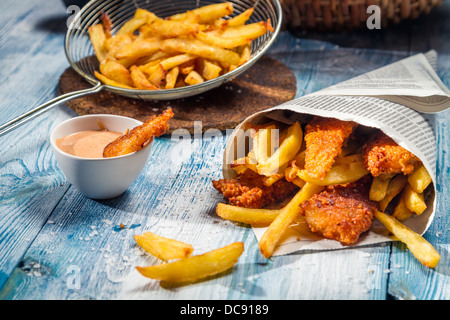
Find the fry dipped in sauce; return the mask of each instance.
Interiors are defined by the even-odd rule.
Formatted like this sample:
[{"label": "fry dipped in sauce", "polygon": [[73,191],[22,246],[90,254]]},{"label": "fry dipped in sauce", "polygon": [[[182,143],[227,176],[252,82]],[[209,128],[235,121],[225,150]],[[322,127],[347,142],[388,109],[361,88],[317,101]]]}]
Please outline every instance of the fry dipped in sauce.
[{"label": "fry dipped in sauce", "polygon": [[174,115],[172,109],[168,108],[161,115],[152,117],[141,125],[134,128],[128,133],[117,138],[106,146],[103,152],[103,157],[107,158],[112,157],[119,156],[135,152],[140,150],[150,143],[153,137],[157,137],[162,135],[169,129],[168,122]]}]

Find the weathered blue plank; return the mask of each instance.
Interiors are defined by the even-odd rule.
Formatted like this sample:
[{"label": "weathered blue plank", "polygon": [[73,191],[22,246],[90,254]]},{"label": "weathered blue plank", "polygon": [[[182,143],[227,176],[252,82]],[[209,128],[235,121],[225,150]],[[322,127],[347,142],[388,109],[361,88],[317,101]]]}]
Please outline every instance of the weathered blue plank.
[{"label": "weathered blue plank", "polygon": [[[51,151],[47,139],[52,123],[73,115],[54,110],[29,124],[25,125],[13,133],[0,138],[2,153],[0,157],[0,281],[0,288],[4,285],[9,275],[20,261],[23,255],[46,221],[49,215],[69,186],[51,157]],[[66,63],[62,48],[63,40],[60,34],[47,30],[31,32],[44,15],[46,10],[51,10],[51,6],[30,3],[28,7],[22,7],[11,1],[2,3],[5,7],[4,16],[1,20],[0,46],[1,74],[3,79],[2,86],[2,108],[0,108],[1,123],[32,108],[54,96],[59,75]],[[59,8],[55,3],[53,8]]]},{"label": "weathered blue plank", "polygon": [[[62,120],[74,115],[67,107],[61,106],[0,140],[3,149],[0,158],[0,276],[0,299],[238,299],[386,299],[389,295],[402,299],[449,299],[449,266],[448,149],[448,112],[438,115],[435,122],[439,139],[438,164],[439,181],[437,217],[426,236],[437,248],[443,257],[435,271],[424,268],[399,244],[334,251],[298,253],[266,260],[260,253],[252,229],[218,218],[213,210],[222,197],[212,188],[211,180],[221,177],[222,152],[227,138],[187,141],[193,152],[177,153],[182,144],[165,138],[155,142],[151,158],[143,173],[123,196],[111,200],[95,201],[86,198],[67,182],[55,162],[47,140],[50,129]],[[269,54],[289,66],[297,77],[297,97],[398,60],[414,52],[439,49],[439,74],[448,87],[450,82],[448,41],[443,40],[449,24],[443,21],[437,28],[427,24],[423,35],[416,41],[414,26],[401,26],[375,33],[363,31],[341,35],[331,34],[303,33],[304,39],[299,39],[283,31]],[[56,0],[38,4],[27,0],[16,6],[14,1],[3,1],[0,5],[0,49],[1,75],[7,78],[0,93],[4,107],[0,109],[2,122],[19,114],[54,96],[59,76],[68,65],[63,53],[63,21],[54,18],[65,14],[61,2]],[[246,250],[234,269],[220,276],[188,285],[172,286],[144,278],[134,270],[134,266],[161,263],[138,249],[131,236],[148,230],[191,243],[196,253],[201,253],[235,241],[244,241]],[[116,227],[122,223],[127,227],[123,231]],[[450,11],[448,5],[443,10]]]}]

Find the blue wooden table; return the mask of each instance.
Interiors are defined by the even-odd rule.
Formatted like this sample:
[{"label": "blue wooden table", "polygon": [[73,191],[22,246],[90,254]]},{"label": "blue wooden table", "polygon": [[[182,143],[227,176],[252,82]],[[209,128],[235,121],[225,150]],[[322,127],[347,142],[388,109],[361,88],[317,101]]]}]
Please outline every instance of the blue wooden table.
[{"label": "blue wooden table", "polygon": [[[265,300],[272,299],[339,299],[378,300],[393,299],[445,300],[450,298],[450,262],[449,157],[450,145],[449,128],[450,110],[429,117],[434,121],[438,144],[437,165],[437,214],[425,237],[440,252],[441,260],[435,270],[424,267],[399,242],[343,250],[299,253],[265,259],[260,253],[252,230],[221,219],[215,215],[216,204],[224,200],[212,187],[211,180],[221,178],[222,155],[227,137],[190,140],[191,152],[171,163],[167,160],[179,143],[168,138],[156,139],[151,158],[138,179],[123,196],[111,200],[95,201],[85,197],[67,181],[57,164],[49,143],[49,133],[58,123],[77,115],[65,105],[60,105],[36,119],[0,138],[0,299],[9,300],[56,299],[219,299]],[[290,67],[297,77],[297,96],[301,96],[401,59],[415,53],[435,49],[438,53],[438,76],[450,88],[450,5],[448,1],[427,16],[385,29],[337,33],[299,32],[296,36],[283,30],[268,54]],[[63,49],[67,18],[66,7],[58,0],[39,1],[27,0],[20,1],[2,0],[0,4],[0,72],[1,78],[0,101],[0,123],[5,122],[56,96],[59,77],[68,66]],[[196,253],[202,253],[236,241],[244,241],[245,251],[235,268],[217,277],[182,286],[169,285],[145,278],[137,273],[134,266],[156,264],[158,260],[142,253],[132,237],[147,230],[192,244]]]}]

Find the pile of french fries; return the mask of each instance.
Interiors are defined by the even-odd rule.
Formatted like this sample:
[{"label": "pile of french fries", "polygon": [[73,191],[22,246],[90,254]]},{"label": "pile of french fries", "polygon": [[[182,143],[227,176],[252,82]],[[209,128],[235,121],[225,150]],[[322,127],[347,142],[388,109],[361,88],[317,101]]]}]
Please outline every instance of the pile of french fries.
[{"label": "pile of french fries", "polygon": [[135,241],[143,250],[166,262],[161,264],[143,267],[136,267],[137,271],[146,277],[167,282],[181,283],[192,282],[221,273],[233,267],[237,262],[244,250],[244,246],[242,242],[235,242],[221,248],[217,249],[198,255],[192,255],[193,247],[189,244],[173,239],[160,236],[148,231],[142,234],[134,236]]},{"label": "pile of french fries", "polygon": [[389,204],[397,195],[401,194],[398,202],[395,206],[393,213],[394,217],[401,221],[406,220],[414,214],[421,215],[427,207],[425,201],[423,192],[432,181],[431,177],[423,164],[414,170],[413,174],[407,175],[400,174],[393,176],[379,176],[374,178],[371,187],[369,196],[372,201],[378,201],[381,211],[385,211]]},{"label": "pile of french fries", "polygon": [[234,12],[233,3],[225,2],[202,7],[166,18],[162,18],[147,10],[138,8],[132,18],[122,25],[120,29],[112,36],[111,29],[111,23],[107,15],[102,15],[101,23],[89,27],[88,31],[95,54],[100,64],[100,70],[95,72],[96,77],[107,85],[130,89],[150,90],[169,89],[201,83],[218,77],[246,63],[251,57],[251,41],[273,30],[270,20],[246,24],[254,10],[251,8],[231,18],[225,19]]},{"label": "pile of french fries", "polygon": [[[271,257],[274,251],[290,227],[302,220],[300,204],[306,201],[313,195],[322,191],[326,186],[344,184],[356,181],[369,174],[364,165],[364,159],[360,146],[350,142],[344,149],[329,172],[323,180],[311,178],[304,168],[305,158],[305,146],[302,129],[298,122],[282,129],[275,123],[250,127],[253,131],[252,148],[245,157],[235,160],[231,166],[238,174],[250,169],[263,177],[263,183],[268,186],[283,178],[301,187],[298,193],[291,199],[289,203],[280,209],[258,209],[238,207],[222,203],[217,204],[216,213],[222,218],[258,227],[268,227],[260,240],[259,247],[262,254],[267,258]],[[395,237],[406,244],[416,258],[423,264],[429,267],[435,267],[439,261],[440,257],[436,250],[421,236],[408,228],[401,222],[415,214],[420,215],[426,208],[423,191],[433,182],[425,167],[421,165],[410,175],[399,174],[391,177],[378,177],[374,178],[370,188],[370,199],[378,202],[380,210],[374,215]],[[395,197],[398,202],[395,206],[391,215],[384,212]]]}]

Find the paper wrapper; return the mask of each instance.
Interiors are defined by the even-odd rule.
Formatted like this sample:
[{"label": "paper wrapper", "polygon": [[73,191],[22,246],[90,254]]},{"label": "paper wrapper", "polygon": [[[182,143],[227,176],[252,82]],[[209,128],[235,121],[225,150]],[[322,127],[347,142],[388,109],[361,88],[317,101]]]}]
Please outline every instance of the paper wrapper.
[{"label": "paper wrapper", "polygon": [[[333,118],[345,121],[353,121],[372,130],[379,129],[392,138],[400,145],[414,154],[421,160],[432,177],[433,185],[427,189],[425,196],[427,208],[420,216],[415,214],[403,223],[421,235],[427,230],[433,220],[435,208],[436,178],[436,141],[431,123],[423,114],[415,110],[413,106],[404,101],[421,101],[421,106],[428,97],[426,92],[431,93],[433,97],[429,99],[434,107],[432,111],[446,109],[449,105],[449,97],[447,88],[440,82],[436,84],[433,90],[429,90],[433,85],[431,80],[439,79],[428,61],[436,58],[435,52],[431,52],[426,55],[419,55],[411,57],[384,68],[383,74],[390,70],[399,70],[398,64],[413,64],[426,71],[427,79],[422,72],[415,73],[414,86],[425,85],[423,90],[416,89],[417,99],[411,95],[413,91],[407,91],[407,96],[395,95],[390,95],[388,91],[375,87],[379,90],[367,88],[370,81],[364,81],[364,88],[360,89],[360,79],[373,79],[370,73],[345,82],[346,91],[351,88],[350,83],[359,83],[352,88],[352,94],[346,93],[342,94],[336,89],[337,85],[310,95],[304,96],[278,106],[253,115],[249,117],[236,127],[230,136],[224,152],[223,173],[224,178],[233,178],[237,173],[229,166],[236,159],[246,155],[245,144],[248,139],[248,133],[245,129],[248,124],[262,124],[274,120],[290,124],[296,122],[307,123],[314,115]],[[306,226],[301,224],[292,226],[283,241],[276,249],[273,255],[281,255],[303,250],[324,250],[348,248],[337,241],[325,239],[310,232]],[[383,225],[375,220],[370,230],[361,235],[357,243],[351,247],[392,241]],[[259,241],[267,228],[252,228]],[[370,91],[370,96],[363,96],[360,91]],[[436,108],[436,101],[439,101],[440,108]],[[372,73],[381,73],[377,70]]]}]

